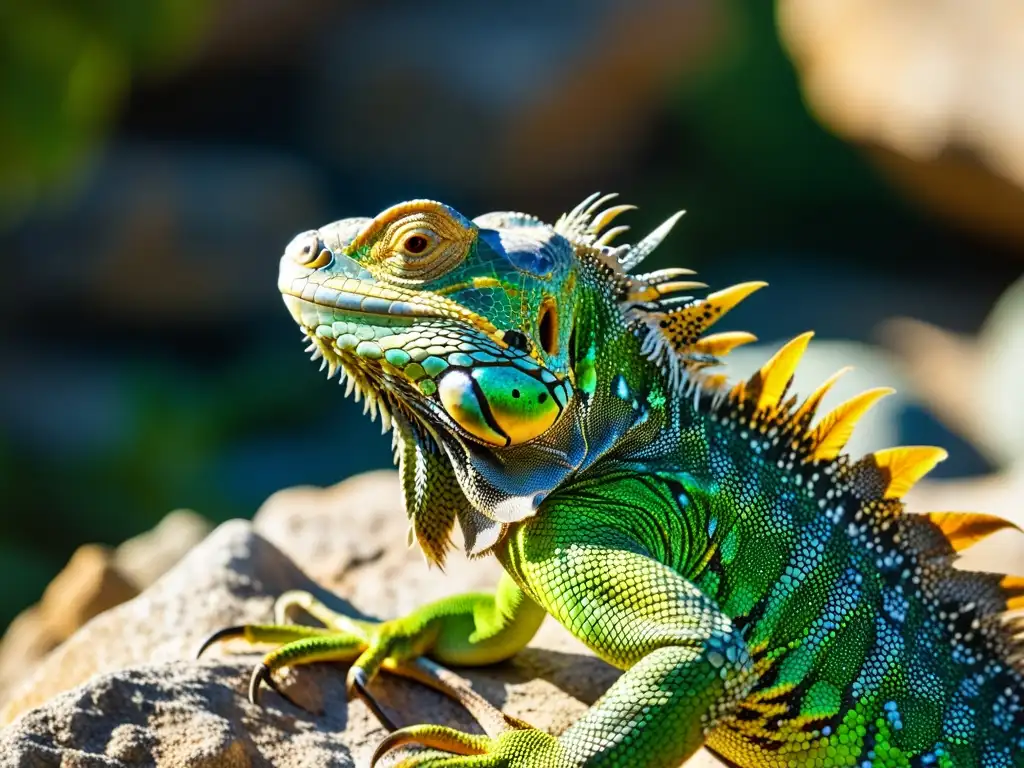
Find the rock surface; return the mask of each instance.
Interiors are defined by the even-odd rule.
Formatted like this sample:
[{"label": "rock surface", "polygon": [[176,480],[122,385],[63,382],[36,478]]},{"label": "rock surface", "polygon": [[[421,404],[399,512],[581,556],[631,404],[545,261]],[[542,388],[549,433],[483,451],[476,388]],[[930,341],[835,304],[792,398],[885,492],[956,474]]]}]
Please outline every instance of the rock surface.
[{"label": "rock surface", "polygon": [[[493,560],[470,561],[455,552],[445,574],[426,567],[419,552],[406,547],[405,525],[395,472],[362,475],[330,489],[295,489],[272,496],[251,524],[240,520],[225,524],[141,595],[93,619],[41,663],[0,712],[0,766],[160,766],[212,767],[364,765],[384,732],[360,702],[346,703],[342,665],[314,665],[290,672],[282,678],[290,695],[317,715],[297,708],[272,692],[265,693],[261,708],[250,705],[245,696],[249,675],[260,654],[237,642],[214,649],[200,663],[190,660],[200,640],[222,626],[269,619],[274,596],[288,589],[309,589],[338,609],[390,618],[432,598],[459,590],[491,587],[498,574]],[[461,671],[491,703],[542,728],[559,732],[598,697],[619,673],[594,657],[550,619],[530,647],[511,661],[488,669]],[[398,723],[441,722],[478,730],[465,713],[442,696],[405,681],[385,678],[373,684],[383,704]],[[690,765],[714,765],[712,757],[703,754]],[[346,597],[336,598],[310,578]]]},{"label": "rock surface", "polygon": [[206,518],[189,509],[178,509],[167,514],[155,527],[124,542],[113,552],[113,563],[120,572],[139,589],[147,587],[168,571],[194,547],[204,540],[214,527]]},{"label": "rock surface", "polygon": [[132,598],[166,572],[211,531],[211,524],[199,515],[187,510],[178,510],[170,513],[152,530],[128,540],[114,550],[95,544],[82,545],[72,556],[67,564],[48,586],[40,602],[26,610],[13,621],[0,641],[0,704],[4,703],[10,693],[31,671],[33,666],[95,616]]}]

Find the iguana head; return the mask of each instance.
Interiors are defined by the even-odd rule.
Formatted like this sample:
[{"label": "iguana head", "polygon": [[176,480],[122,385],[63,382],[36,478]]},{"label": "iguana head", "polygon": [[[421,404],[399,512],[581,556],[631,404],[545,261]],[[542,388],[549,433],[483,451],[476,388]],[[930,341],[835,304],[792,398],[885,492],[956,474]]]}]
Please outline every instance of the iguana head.
[{"label": "iguana head", "polygon": [[505,525],[534,514],[543,500],[566,480],[611,450],[622,436],[648,422],[649,411],[715,360],[715,355],[750,338],[730,335],[700,339],[701,332],[756,286],[750,283],[695,300],[681,293],[702,285],[678,279],[689,270],[674,269],[639,275],[627,274],[668,234],[678,215],[635,244],[612,247],[609,242],[626,228],[607,226],[630,206],[601,207],[612,197],[594,195],[550,226],[525,213],[489,213],[472,221],[442,203],[420,199],[391,207],[373,218],[345,219],[299,235],[289,244],[281,261],[279,286],[289,310],[332,376],[337,370],[372,412],[394,426],[407,507],[416,536],[430,559],[441,561],[454,520],[458,517],[471,553],[493,545]]},{"label": "iguana head", "polygon": [[295,237],[281,261],[279,286],[289,310],[331,370],[340,369],[357,390],[388,417],[396,411],[483,446],[504,447],[525,443],[551,428],[565,410],[574,392],[568,352],[574,309],[575,261],[570,244],[526,217],[492,216],[471,221],[444,204],[420,199],[389,208],[373,219],[346,219]]},{"label": "iguana head", "polygon": [[440,202],[417,200],[391,207],[373,218],[345,219],[299,235],[288,245],[280,265],[279,286],[287,306],[331,376],[337,371],[373,415],[379,412],[386,427],[393,425],[406,505],[415,535],[430,560],[442,563],[454,521],[458,518],[470,552],[484,551],[496,541],[505,524],[533,513],[541,501],[575,465],[565,448],[579,431],[571,412],[578,391],[573,332],[579,306],[579,262],[571,242],[531,216],[512,213],[487,214],[472,221]]}]

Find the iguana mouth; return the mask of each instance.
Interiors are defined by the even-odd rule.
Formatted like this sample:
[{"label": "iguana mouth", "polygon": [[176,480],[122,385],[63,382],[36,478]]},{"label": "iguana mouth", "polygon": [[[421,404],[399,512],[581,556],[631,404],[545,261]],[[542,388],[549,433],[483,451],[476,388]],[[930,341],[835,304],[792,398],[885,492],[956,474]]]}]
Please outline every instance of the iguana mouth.
[{"label": "iguana mouth", "polygon": [[[293,314],[304,305],[359,315],[375,315],[384,318],[407,318],[411,320],[430,318],[450,318],[451,314],[438,307],[429,305],[414,295],[383,287],[377,284],[352,278],[335,279],[319,282],[304,278],[296,278],[292,284],[300,284],[301,288],[281,285],[281,292]],[[290,303],[289,298],[299,300]]]}]

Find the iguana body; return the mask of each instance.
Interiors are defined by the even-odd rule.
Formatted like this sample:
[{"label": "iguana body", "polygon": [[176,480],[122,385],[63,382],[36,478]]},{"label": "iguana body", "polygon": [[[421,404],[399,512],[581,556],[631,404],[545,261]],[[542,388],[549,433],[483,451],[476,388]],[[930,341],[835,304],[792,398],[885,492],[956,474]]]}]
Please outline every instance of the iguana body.
[{"label": "iguana body", "polygon": [[506,658],[526,644],[547,612],[604,659],[627,671],[594,707],[557,739],[518,723],[492,739],[428,725],[399,731],[386,746],[414,740],[434,748],[403,763],[420,766],[676,766],[704,744],[740,766],[1024,766],[1023,621],[1006,619],[1006,611],[1024,606],[1024,579],[954,570],[955,552],[1007,524],[985,515],[904,515],[900,496],[944,455],[939,449],[902,447],[853,461],[841,452],[856,420],[885,390],[869,391],[815,421],[815,409],[832,380],[801,403],[786,392],[810,333],[792,340],[750,380],[731,388],[707,370],[734,346],[754,339],[745,333],[704,334],[711,324],[762,284],[747,283],[694,299],[683,269],[630,276],[628,272],[667,235],[675,217],[635,246],[610,246],[619,229],[603,231],[626,206],[601,210],[606,200],[590,198],[552,227],[524,214],[495,213],[470,221],[440,203],[413,200],[368,219],[347,219],[295,238],[282,259],[279,289],[315,352],[395,428],[396,447],[412,530],[430,561],[442,563],[457,520],[471,555],[493,552],[508,572],[494,595],[466,595],[440,601],[400,620],[377,625],[346,620],[301,597],[329,628],[246,627],[249,640],[295,640],[268,655],[254,677],[255,688],[280,666],[322,659],[355,660],[349,683],[359,691],[382,666],[416,677],[414,660],[424,655],[446,664],[482,664]]}]

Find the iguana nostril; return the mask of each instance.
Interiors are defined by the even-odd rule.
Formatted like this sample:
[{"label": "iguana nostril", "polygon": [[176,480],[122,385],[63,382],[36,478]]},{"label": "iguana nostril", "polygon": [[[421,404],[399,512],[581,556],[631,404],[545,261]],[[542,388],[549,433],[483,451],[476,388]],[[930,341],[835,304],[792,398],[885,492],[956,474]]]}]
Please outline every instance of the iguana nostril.
[{"label": "iguana nostril", "polygon": [[297,236],[289,246],[288,250],[294,262],[302,266],[313,268],[318,268],[332,261],[332,253],[323,246],[316,231],[311,231]]}]

